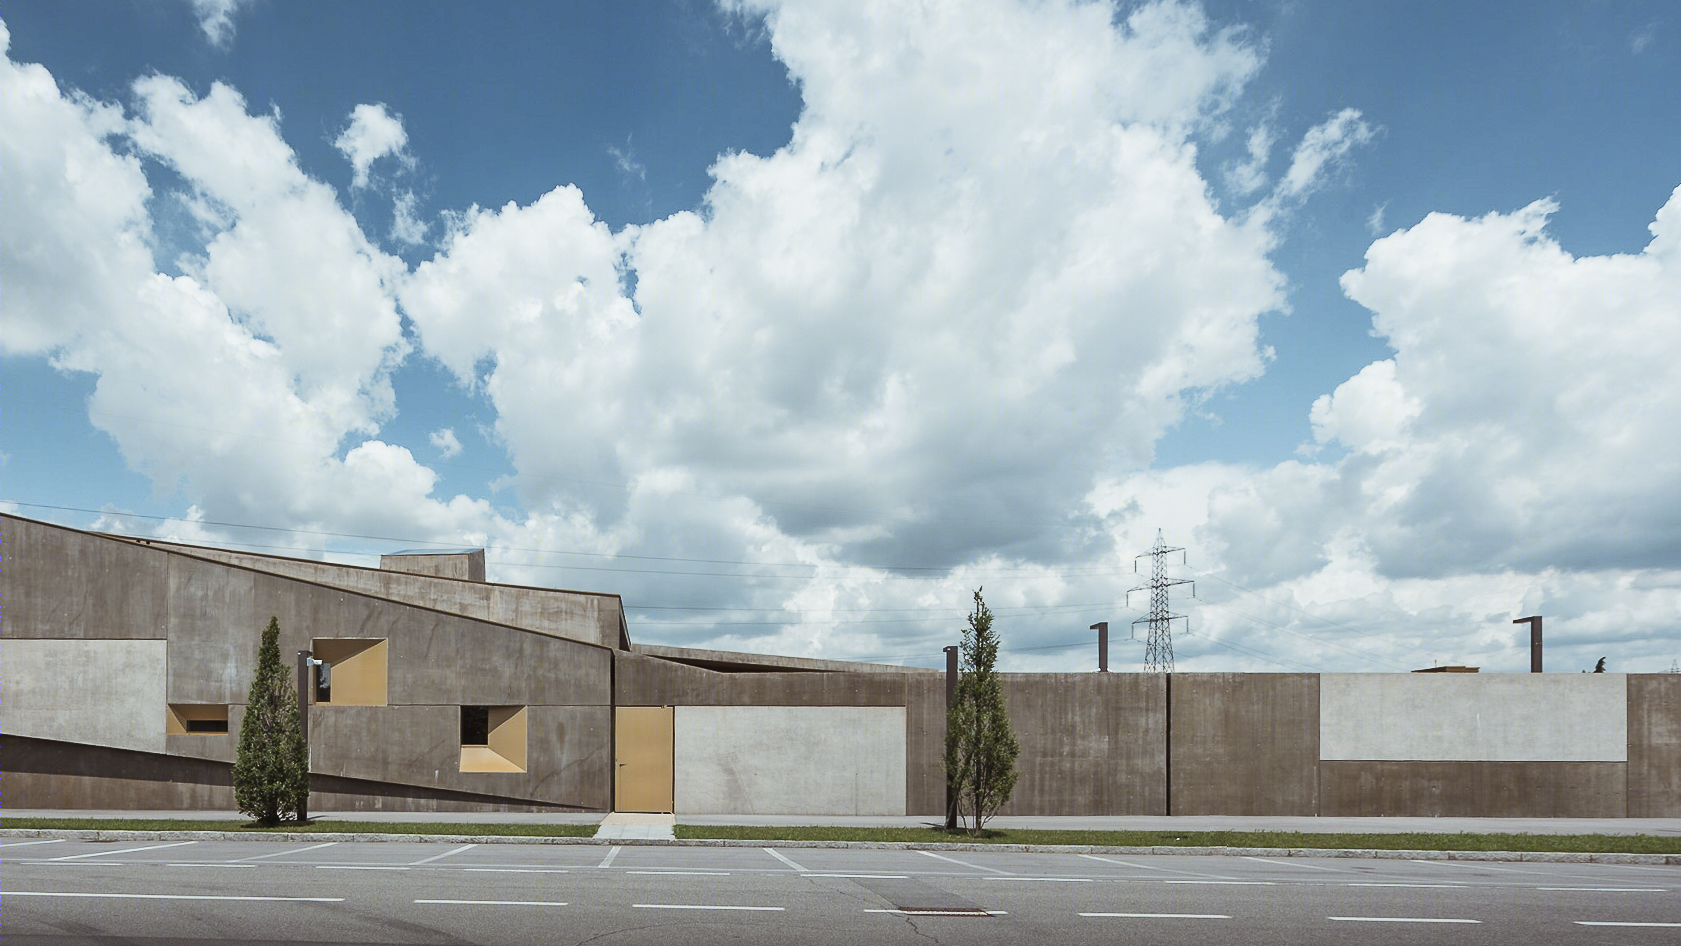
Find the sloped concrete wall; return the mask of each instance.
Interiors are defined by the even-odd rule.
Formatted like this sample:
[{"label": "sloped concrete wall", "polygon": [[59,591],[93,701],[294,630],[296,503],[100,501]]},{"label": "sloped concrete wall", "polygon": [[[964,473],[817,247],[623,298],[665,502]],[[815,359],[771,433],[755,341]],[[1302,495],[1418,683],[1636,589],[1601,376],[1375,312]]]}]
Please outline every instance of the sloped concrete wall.
[{"label": "sloped concrete wall", "polygon": [[[15,639],[6,640],[0,659],[0,731],[11,734],[157,752],[165,749],[167,702],[164,698],[168,644],[165,640]],[[8,796],[7,804],[18,804]]]}]

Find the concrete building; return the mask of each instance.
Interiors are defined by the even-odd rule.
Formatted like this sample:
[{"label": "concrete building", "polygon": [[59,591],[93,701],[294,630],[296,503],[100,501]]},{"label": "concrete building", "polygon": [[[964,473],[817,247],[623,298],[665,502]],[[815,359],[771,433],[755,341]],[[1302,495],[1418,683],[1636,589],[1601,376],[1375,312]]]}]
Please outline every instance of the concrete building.
[{"label": "concrete building", "polygon": [[[262,626],[278,617],[284,656],[306,649],[327,664],[311,684],[311,809],[673,811],[681,813],[940,814],[943,810],[944,679],[941,671],[634,645],[618,596],[486,583],[482,550],[394,553],[372,569],[87,532],[0,515],[0,790],[10,807],[232,810],[231,765]],[[1681,674],[1004,674],[1006,697],[1022,747],[1019,783],[1004,814],[1174,814],[1681,817]]]}]

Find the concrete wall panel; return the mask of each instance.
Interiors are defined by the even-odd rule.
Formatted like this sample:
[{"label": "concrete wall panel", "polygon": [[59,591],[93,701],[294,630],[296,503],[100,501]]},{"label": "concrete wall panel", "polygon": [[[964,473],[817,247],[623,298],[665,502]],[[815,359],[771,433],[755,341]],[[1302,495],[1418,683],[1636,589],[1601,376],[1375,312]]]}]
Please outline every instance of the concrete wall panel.
[{"label": "concrete wall panel", "polygon": [[771,814],[904,815],[906,719],[904,707],[724,706],[677,706],[674,723],[675,808],[678,814],[734,813]]},{"label": "concrete wall panel", "polygon": [[51,640],[13,639],[6,641],[0,667],[0,731],[17,735],[158,752],[165,749],[167,642],[162,640]]},{"label": "concrete wall panel", "polygon": [[1539,761],[1626,762],[1628,757],[1627,679],[1621,674],[1326,674],[1321,679],[1321,753],[1325,760],[1477,761],[1526,762]]},{"label": "concrete wall panel", "polygon": [[1154,674],[1002,674],[1006,704],[1021,750],[1017,763],[1019,775],[1011,801],[999,810],[1004,815],[1160,815],[1166,811],[1166,746],[1165,677]]},{"label": "concrete wall panel", "polygon": [[1627,767],[1625,763],[1541,762],[1470,762],[1326,761],[1321,763],[1321,814],[1328,817],[1548,817],[1621,818],[1627,814],[1625,802]]},{"label": "concrete wall panel", "polygon": [[1173,674],[1168,681],[1170,709],[1170,815],[1208,814],[1306,816],[1319,814],[1318,787],[1320,694],[1317,674]]},{"label": "concrete wall panel", "polygon": [[1681,817],[1681,674],[1643,674],[1628,676],[1629,712],[1628,817]]},{"label": "concrete wall panel", "polygon": [[311,712],[311,769],[322,775],[499,798],[508,803],[537,803],[603,811],[610,808],[610,707],[532,706],[527,707],[527,772],[460,772],[460,711],[458,705],[370,707],[315,706]]},{"label": "concrete wall panel", "polygon": [[[267,614],[258,619],[253,610],[253,573],[186,558],[153,553],[166,560],[168,571],[169,636],[170,640],[169,698],[172,703],[241,703],[246,699],[254,676],[262,629],[267,625]],[[295,651],[282,651],[283,662],[294,656]]]},{"label": "concrete wall panel", "polygon": [[167,636],[167,565],[161,557],[125,542],[9,516],[0,516],[0,558],[4,563],[4,608],[0,615],[0,634],[7,638],[159,639]]},{"label": "concrete wall panel", "polygon": [[945,684],[943,673],[915,675],[906,681],[906,810],[908,814],[943,817],[946,810],[946,784],[943,757],[946,726]]}]

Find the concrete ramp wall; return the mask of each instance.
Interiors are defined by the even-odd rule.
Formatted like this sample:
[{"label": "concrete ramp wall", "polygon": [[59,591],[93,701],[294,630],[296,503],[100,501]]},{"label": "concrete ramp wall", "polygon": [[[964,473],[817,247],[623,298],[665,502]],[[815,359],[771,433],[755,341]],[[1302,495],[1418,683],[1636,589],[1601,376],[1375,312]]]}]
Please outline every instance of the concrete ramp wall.
[{"label": "concrete ramp wall", "polygon": [[674,721],[674,809],[677,814],[726,814],[905,815],[906,716],[904,707],[830,706],[677,706]]}]

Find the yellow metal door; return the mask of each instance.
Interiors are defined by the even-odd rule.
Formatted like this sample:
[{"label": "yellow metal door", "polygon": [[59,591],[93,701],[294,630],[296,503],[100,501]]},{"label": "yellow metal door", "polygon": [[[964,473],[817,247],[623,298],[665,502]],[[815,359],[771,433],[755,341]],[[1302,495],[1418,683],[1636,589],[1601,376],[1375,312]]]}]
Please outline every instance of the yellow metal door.
[{"label": "yellow metal door", "polygon": [[664,813],[673,811],[673,746],[674,712],[672,707],[620,707],[615,709],[615,731],[616,759],[615,810],[622,812]]}]

